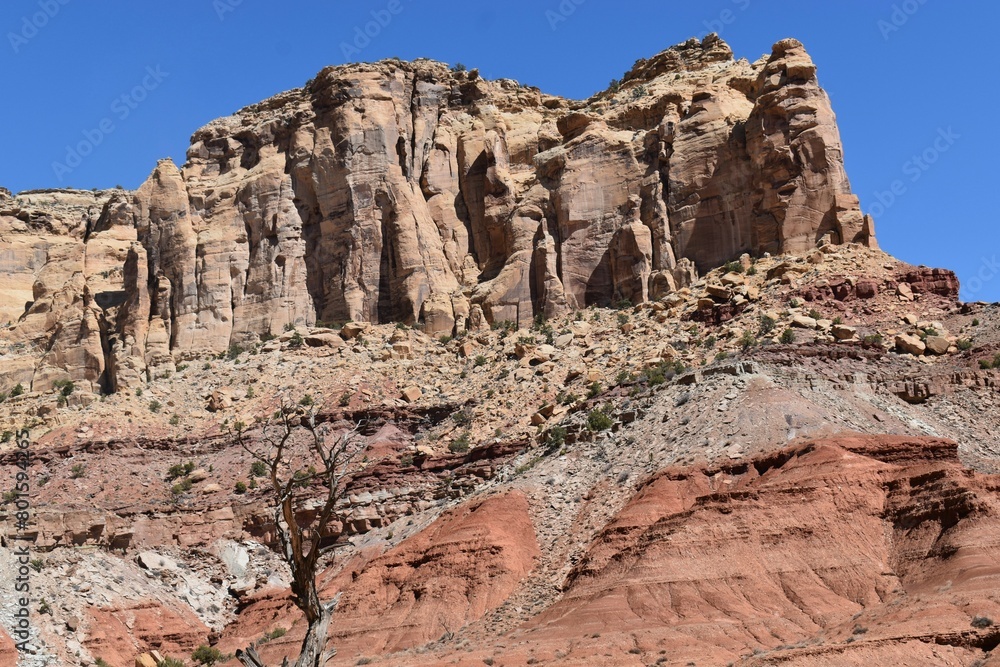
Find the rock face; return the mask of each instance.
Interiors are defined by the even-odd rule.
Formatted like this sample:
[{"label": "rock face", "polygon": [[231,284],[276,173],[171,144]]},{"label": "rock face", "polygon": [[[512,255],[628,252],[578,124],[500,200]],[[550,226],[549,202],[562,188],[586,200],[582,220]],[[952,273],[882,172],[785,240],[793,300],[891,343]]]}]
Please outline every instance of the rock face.
[{"label": "rock face", "polygon": [[560,99],[510,80],[485,81],[475,72],[452,72],[442,63],[390,61],[325,69],[306,85],[210,123],[195,133],[183,169],[163,160],[134,196],[123,193],[54,193],[0,199],[0,318],[13,322],[12,338],[48,350],[29,365],[5,371],[5,382],[25,381],[42,390],[58,379],[85,381],[92,390],[126,387],[179,361],[280,332],[286,325],[325,322],[403,322],[440,335],[466,329],[470,314],[527,325],[537,314],[556,316],[587,305],[658,298],[691,282],[692,276],[749,253],[802,253],[822,242],[874,244],[873,229],[847,184],[836,120],[802,44],[785,39],[759,62],[735,61],[728,45],[711,34],[637,63],[620,85],[581,103]]}]

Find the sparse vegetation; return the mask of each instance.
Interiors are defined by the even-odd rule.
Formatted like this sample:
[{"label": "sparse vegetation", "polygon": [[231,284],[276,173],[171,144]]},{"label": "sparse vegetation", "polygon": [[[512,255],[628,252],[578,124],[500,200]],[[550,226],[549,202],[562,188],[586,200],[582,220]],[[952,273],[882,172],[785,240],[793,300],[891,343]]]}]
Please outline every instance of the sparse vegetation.
[{"label": "sparse vegetation", "polygon": [[82,464],[75,464],[71,467],[70,474],[70,479],[79,479],[85,477],[86,473],[86,465]]},{"label": "sparse vegetation", "polygon": [[169,425],[177,427],[180,423],[180,419],[179,415],[175,414],[174,414],[170,417],[169,421]]},{"label": "sparse vegetation", "polygon": [[305,407],[309,407],[315,405],[315,400],[311,394],[306,394],[299,400],[298,405]]},{"label": "sparse vegetation", "polygon": [[768,336],[773,332],[777,324],[776,320],[766,315],[761,315],[759,322],[759,330],[761,336]]},{"label": "sparse vegetation", "polygon": [[449,451],[453,453],[465,453],[469,451],[470,447],[470,433],[467,430],[449,444]]},{"label": "sparse vegetation", "polygon": [[557,425],[552,427],[546,432],[545,439],[545,444],[552,449],[557,449],[562,447],[566,440],[567,432],[565,428]]},{"label": "sparse vegetation", "polygon": [[246,493],[247,489],[247,484],[241,481],[237,481],[234,486],[234,493],[242,495]]},{"label": "sparse vegetation", "polygon": [[747,330],[743,334],[740,340],[740,344],[741,348],[745,351],[757,345],[758,342],[756,337],[751,331]]},{"label": "sparse vegetation", "polygon": [[588,399],[592,399],[600,395],[602,391],[602,386],[600,382],[595,381],[588,387],[587,396]]},{"label": "sparse vegetation", "polygon": [[162,409],[162,405],[159,401],[155,399],[149,402],[148,407],[149,411],[153,413],[157,413]]},{"label": "sparse vegetation", "polygon": [[971,622],[972,627],[979,629],[982,629],[990,627],[993,625],[993,621],[989,617],[981,616],[975,616]]},{"label": "sparse vegetation", "polygon": [[587,421],[588,428],[590,431],[597,432],[610,429],[613,425],[613,419],[602,409],[598,408],[593,410],[588,414]]},{"label": "sparse vegetation", "polygon": [[862,342],[865,347],[880,347],[884,345],[884,340],[881,334],[876,333],[874,334],[870,334],[863,337]]},{"label": "sparse vegetation", "polygon": [[959,339],[956,344],[959,350],[963,351],[967,351],[971,349],[973,345],[972,341],[968,339]]},{"label": "sparse vegetation", "polygon": [[219,649],[205,645],[200,645],[192,654],[192,658],[196,663],[210,667],[229,658],[219,651]]},{"label": "sparse vegetation", "polygon": [[481,355],[477,355],[474,361],[474,366],[479,367],[483,366],[487,363],[487,359],[484,355],[480,354]]},{"label": "sparse vegetation", "polygon": [[[300,348],[304,345],[304,338],[298,331],[294,331],[288,343],[289,348],[295,349]],[[363,342],[359,336],[358,338],[359,342]]]},{"label": "sparse vegetation", "polygon": [[185,478],[180,482],[172,486],[171,491],[173,495],[178,496],[191,490],[193,486],[192,480]]},{"label": "sparse vegetation", "polygon": [[12,398],[17,397],[23,395],[26,391],[22,383],[18,382],[13,388],[8,395]]},{"label": "sparse vegetation", "polygon": [[741,262],[737,261],[733,261],[726,263],[723,267],[723,273],[735,273],[740,274],[744,273],[744,268]]},{"label": "sparse vegetation", "polygon": [[268,471],[267,464],[263,461],[257,460],[252,463],[250,467],[250,477],[262,477],[266,475]]},{"label": "sparse vegetation", "polygon": [[235,360],[246,351],[245,348],[237,343],[232,343],[225,354],[225,356],[229,361]]},{"label": "sparse vegetation", "polygon": [[794,343],[796,339],[796,335],[793,329],[787,327],[782,333],[780,338],[780,342],[787,345]]}]

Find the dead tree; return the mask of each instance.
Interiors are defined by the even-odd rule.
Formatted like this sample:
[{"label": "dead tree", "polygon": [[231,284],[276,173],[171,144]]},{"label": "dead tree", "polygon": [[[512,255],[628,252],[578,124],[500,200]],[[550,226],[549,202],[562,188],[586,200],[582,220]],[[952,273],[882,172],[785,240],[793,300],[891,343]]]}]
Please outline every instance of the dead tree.
[{"label": "dead tree", "polygon": [[[336,649],[325,649],[330,622],[340,596],[324,603],[320,599],[316,584],[316,577],[323,535],[335,516],[336,504],[345,496],[345,480],[355,459],[366,447],[359,434],[363,424],[357,423],[338,434],[332,434],[327,425],[317,425],[317,408],[291,405],[283,401],[279,409],[265,421],[256,444],[250,441],[244,424],[238,422],[231,431],[236,442],[256,460],[265,463],[274,497],[273,517],[278,546],[291,571],[293,601],[304,614],[308,627],[295,667],[321,667],[336,654]],[[315,482],[325,488],[325,500],[314,518],[304,526],[296,520],[297,509],[308,494],[304,492]],[[321,469],[297,467],[291,459],[291,448],[304,440],[305,446],[321,465]],[[251,646],[236,655],[246,667],[265,667]]]}]

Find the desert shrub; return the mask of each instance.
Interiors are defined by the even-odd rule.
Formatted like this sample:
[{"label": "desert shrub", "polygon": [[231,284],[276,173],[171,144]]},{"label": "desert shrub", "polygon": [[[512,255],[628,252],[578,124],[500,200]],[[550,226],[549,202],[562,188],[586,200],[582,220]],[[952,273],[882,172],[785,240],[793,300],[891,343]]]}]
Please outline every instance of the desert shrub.
[{"label": "desert shrub", "polygon": [[483,366],[487,363],[487,359],[484,355],[480,354],[481,355],[477,355],[474,361],[474,366],[479,367]]},{"label": "desert shrub", "polygon": [[296,330],[292,335],[288,342],[288,346],[291,348],[301,348],[304,344],[304,339],[301,334]]},{"label": "desert shrub", "polygon": [[787,327],[783,332],[779,341],[784,344],[790,344],[794,343],[796,339],[796,335],[793,329]]},{"label": "desert shrub", "polygon": [[562,447],[566,440],[567,432],[565,428],[561,426],[554,426],[546,432],[545,440],[545,444],[551,448],[554,449]]},{"label": "desert shrub", "polygon": [[971,625],[976,628],[982,629],[983,628],[991,627],[993,623],[992,619],[982,616],[975,616],[972,620]]},{"label": "desert shrub", "polygon": [[84,477],[86,474],[86,468],[84,464],[75,464],[71,467],[70,476],[71,479],[78,479]]},{"label": "desert shrub", "polygon": [[232,343],[229,347],[225,355],[227,359],[231,360],[235,360],[242,354],[246,351],[244,347],[236,343]]},{"label": "desert shrub", "polygon": [[192,654],[192,659],[199,664],[207,666],[212,666],[219,662],[223,662],[224,656],[219,649],[205,645],[200,645]]},{"label": "desert shrub", "polygon": [[470,433],[467,431],[463,433],[449,444],[449,451],[453,453],[465,453],[469,451],[470,447]]},{"label": "desert shrub", "polygon": [[600,382],[595,381],[588,387],[587,397],[590,399],[597,397],[602,391],[602,387]]},{"label": "desert shrub", "polygon": [[967,351],[971,349],[973,345],[972,341],[967,339],[959,339],[956,344],[959,350],[963,351]]},{"label": "desert shrub", "polygon": [[162,405],[159,401],[154,399],[148,404],[148,408],[150,412],[157,413],[161,410]]},{"label": "desert shrub", "polygon": [[864,346],[869,347],[878,347],[883,346],[884,340],[881,334],[876,333],[864,336],[862,340]]},{"label": "desert shrub", "polygon": [[752,332],[748,330],[744,332],[740,340],[740,345],[743,350],[747,350],[757,345],[757,339]]},{"label": "desert shrub", "polygon": [[26,391],[22,383],[17,383],[14,387],[9,394],[10,397],[17,397],[23,395]]},{"label": "desert shrub", "polygon": [[237,481],[234,486],[234,492],[237,494],[245,494],[247,490],[247,485],[241,481]]},{"label": "desert shrub", "polygon": [[612,418],[605,412],[601,409],[594,409],[588,414],[587,423],[589,430],[596,432],[610,429],[613,424]]},{"label": "desert shrub", "polygon": [[760,318],[760,335],[767,336],[773,332],[777,323],[775,319],[763,314]]},{"label": "desert shrub", "polygon": [[736,273],[740,274],[744,273],[744,269],[742,265],[739,261],[732,261],[725,264],[723,268],[724,273]]}]

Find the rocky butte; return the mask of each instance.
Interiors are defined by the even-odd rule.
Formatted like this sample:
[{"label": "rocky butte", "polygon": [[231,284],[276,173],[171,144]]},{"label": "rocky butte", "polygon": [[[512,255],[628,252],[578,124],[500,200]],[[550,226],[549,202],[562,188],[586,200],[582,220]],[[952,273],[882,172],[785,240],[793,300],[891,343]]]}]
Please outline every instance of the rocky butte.
[{"label": "rocky butte", "polygon": [[571,102],[509,80],[492,81],[430,61],[392,62],[326,68],[306,85],[215,121],[195,132],[184,167],[162,160],[137,192],[36,191],[0,198],[0,237],[2,244],[0,320],[12,323],[4,335],[38,351],[2,371],[3,380],[43,390],[67,378],[96,393],[134,386],[186,359],[279,334],[288,326],[339,322],[406,323],[432,335],[453,334],[501,320],[527,325],[538,315],[557,317],[580,308],[659,299],[738,256],[807,252],[826,242],[875,244],[871,220],[863,216],[844,171],[841,141],[827,95],[818,84],[815,67],[799,41],[784,40],[759,62],[736,61],[726,44],[714,36],[690,41],[636,64],[617,85],[585,102]]},{"label": "rocky butte", "polygon": [[[306,536],[326,549],[316,581],[324,601],[340,596],[328,635],[335,665],[442,666],[813,667],[891,665],[995,667],[1000,654],[1000,305],[960,302],[953,272],[901,262],[881,251],[849,185],[833,111],[802,44],[784,39],[756,63],[737,59],[713,34],[638,62],[620,81],[584,102],[424,60],[329,67],[308,83],[197,130],[183,167],[162,160],[139,190],[0,192],[0,355],[0,665],[14,665],[16,547],[30,547],[31,646],[18,667],[154,667],[165,655],[194,665],[196,654],[235,667],[234,651],[253,645],[269,666],[296,656],[307,627],[291,596],[291,570],[278,554],[275,496],[257,462],[233,437],[264,447],[266,419],[287,404],[334,437],[355,433],[363,453],[343,476],[344,493],[325,532]],[[307,523],[322,511],[326,489],[307,472],[314,459],[300,429],[287,450],[307,474],[294,485],[295,522]],[[17,528],[17,430],[30,433],[30,526]]]}]

